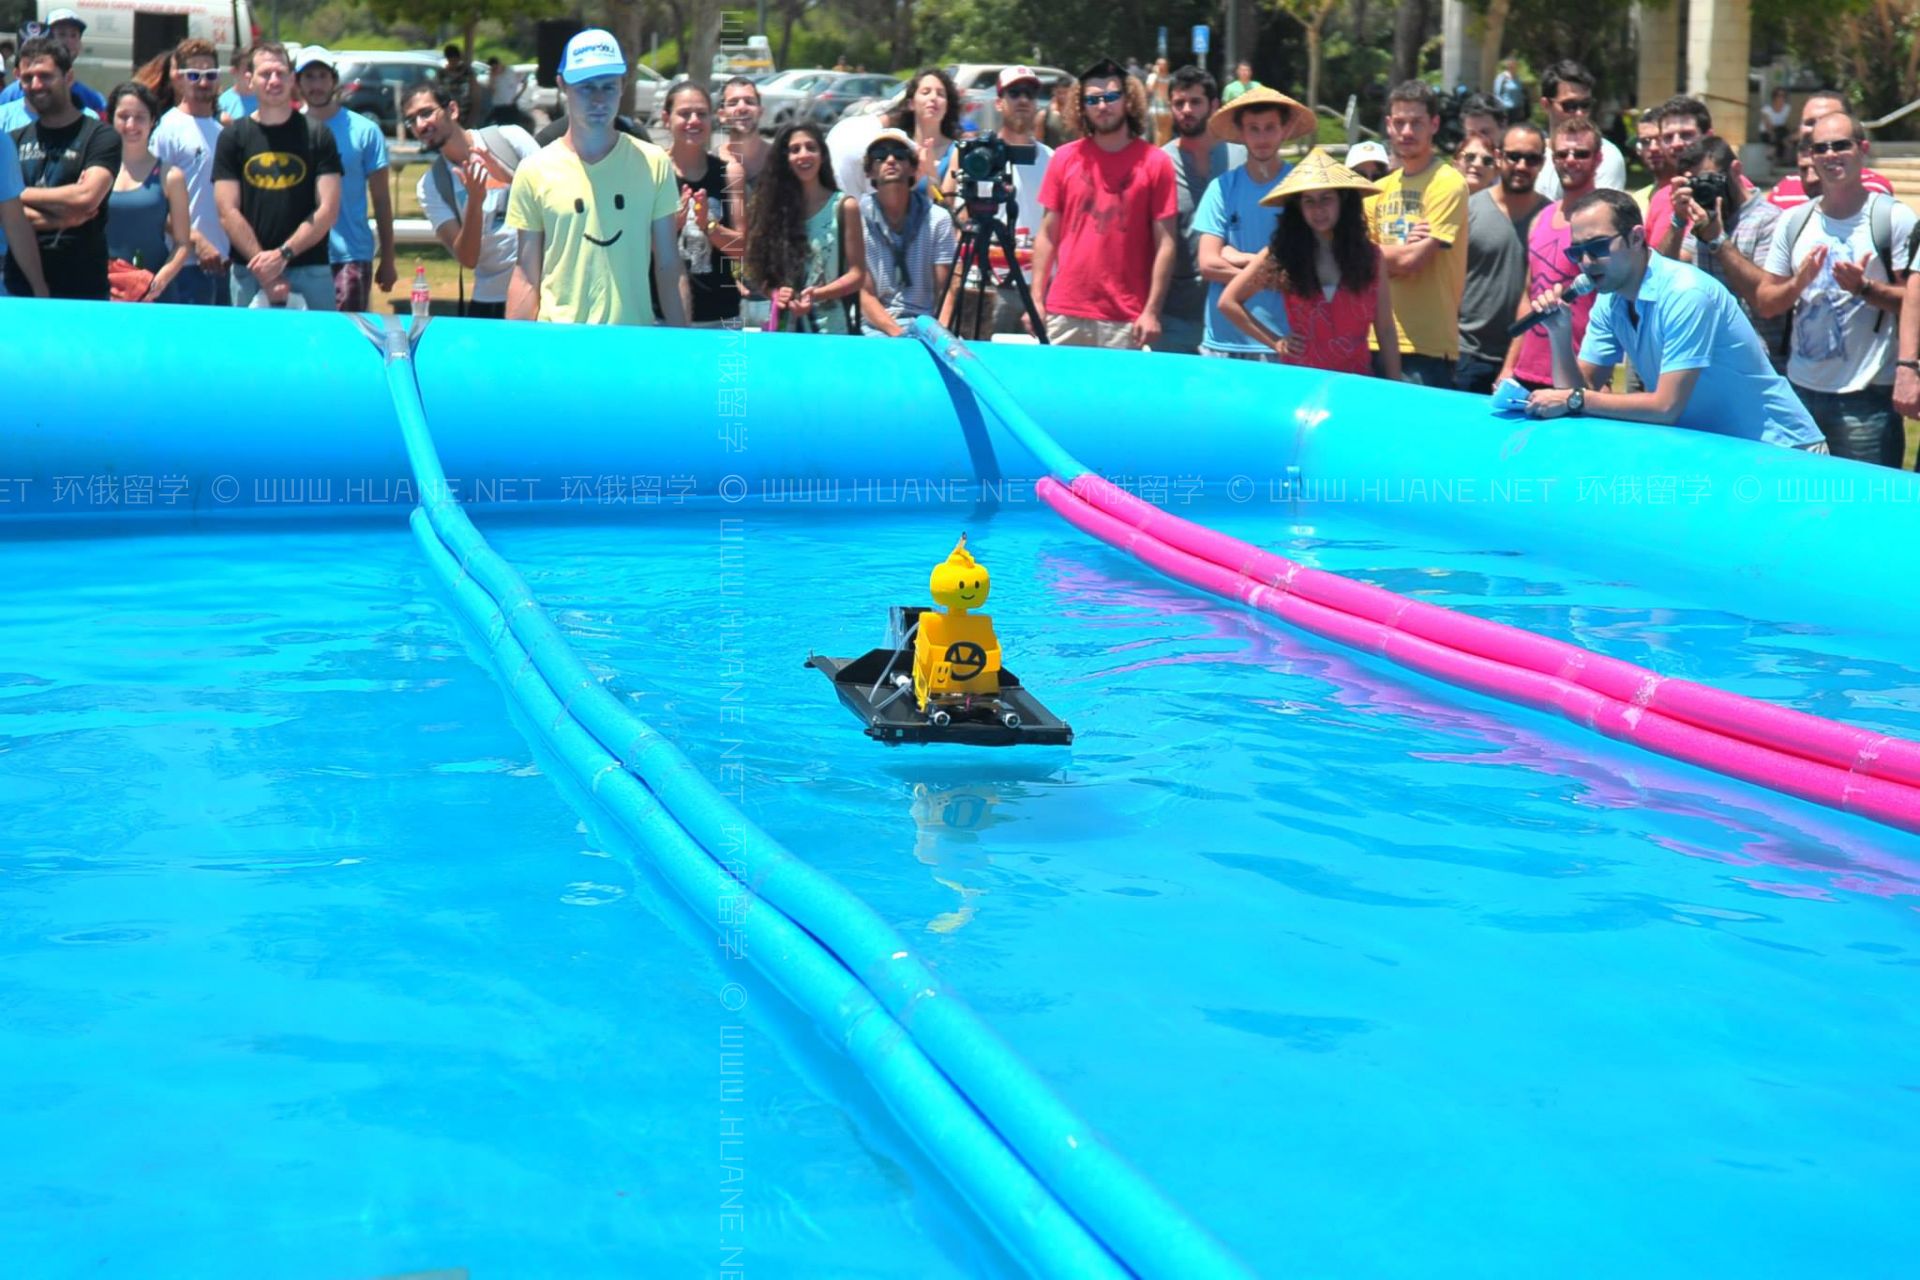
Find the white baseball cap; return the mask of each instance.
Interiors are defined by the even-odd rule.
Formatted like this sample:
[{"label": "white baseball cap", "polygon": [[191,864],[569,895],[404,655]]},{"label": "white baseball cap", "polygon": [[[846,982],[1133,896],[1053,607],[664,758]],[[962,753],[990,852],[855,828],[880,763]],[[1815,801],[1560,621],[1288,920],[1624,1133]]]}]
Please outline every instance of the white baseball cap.
[{"label": "white baseball cap", "polygon": [[48,29],[61,23],[71,23],[77,26],[84,32],[87,28],[87,24],[76,12],[69,8],[59,8],[51,11],[44,22]]},{"label": "white baseball cap", "polygon": [[999,74],[997,84],[998,90],[1003,91],[1015,84],[1026,82],[1040,84],[1040,78],[1029,66],[1017,65],[1004,68]]},{"label": "white baseball cap", "polygon": [[1377,163],[1390,168],[1393,163],[1385,148],[1378,141],[1363,141],[1349,148],[1343,162],[1349,169],[1365,163]]},{"label": "white baseball cap", "polygon": [[627,66],[624,56],[614,36],[606,29],[588,28],[574,35],[566,45],[558,74],[565,83],[576,85],[586,80],[611,75],[626,75]]},{"label": "white baseball cap", "polygon": [[338,72],[334,56],[321,45],[303,46],[295,57],[293,70],[296,75],[315,65],[324,65],[338,77]]}]

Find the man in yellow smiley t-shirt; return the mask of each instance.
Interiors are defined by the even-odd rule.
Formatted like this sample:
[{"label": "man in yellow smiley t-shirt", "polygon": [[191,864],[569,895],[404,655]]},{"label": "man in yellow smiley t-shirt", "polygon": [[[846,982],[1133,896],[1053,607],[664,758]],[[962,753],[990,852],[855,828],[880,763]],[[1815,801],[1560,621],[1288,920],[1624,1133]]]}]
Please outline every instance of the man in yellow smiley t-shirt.
[{"label": "man in yellow smiley t-shirt", "polygon": [[669,159],[660,148],[614,131],[613,125],[626,66],[618,45],[607,31],[589,28],[569,40],[559,73],[567,100],[569,132],[517,166],[509,196],[505,223],[518,233],[517,258],[508,293],[507,318],[569,323],[648,325],[654,323],[651,282],[668,325],[685,325],[675,225],[679,191]]},{"label": "man in yellow smiley t-shirt", "polygon": [[1365,200],[1369,224],[1392,281],[1392,308],[1400,347],[1404,380],[1423,385],[1453,387],[1453,366],[1458,356],[1458,321],[1466,274],[1468,190],[1464,178],[1436,154],[1433,143],[1440,122],[1438,99],[1430,86],[1411,80],[1395,88],[1390,95],[1386,130],[1401,165],[1378,183],[1382,193]]}]

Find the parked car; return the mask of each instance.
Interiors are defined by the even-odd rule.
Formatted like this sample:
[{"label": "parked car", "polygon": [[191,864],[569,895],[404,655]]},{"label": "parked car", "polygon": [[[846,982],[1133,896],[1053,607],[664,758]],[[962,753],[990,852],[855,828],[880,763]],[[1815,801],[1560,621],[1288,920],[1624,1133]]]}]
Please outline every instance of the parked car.
[{"label": "parked car", "polygon": [[340,100],[344,106],[375,120],[386,134],[392,135],[397,127],[400,94],[408,85],[420,81],[439,82],[445,60],[437,53],[333,50],[340,81]]},{"label": "parked car", "polygon": [[811,115],[820,125],[829,126],[836,122],[853,107],[867,100],[887,97],[898,92],[901,82],[889,75],[841,73],[832,81],[816,90],[811,102]]},{"label": "parked car", "polygon": [[824,69],[798,69],[782,72],[759,84],[762,107],[761,131],[771,132],[795,120],[806,118],[812,94],[843,74]]},{"label": "parked car", "polygon": [[[559,118],[565,114],[561,90],[558,85],[541,87],[537,82],[538,63],[514,64],[512,69],[522,76],[523,85],[515,104],[522,113],[548,121]],[[661,108],[661,93],[671,81],[647,65],[639,62],[635,67],[628,113],[635,118],[652,123]]]}]

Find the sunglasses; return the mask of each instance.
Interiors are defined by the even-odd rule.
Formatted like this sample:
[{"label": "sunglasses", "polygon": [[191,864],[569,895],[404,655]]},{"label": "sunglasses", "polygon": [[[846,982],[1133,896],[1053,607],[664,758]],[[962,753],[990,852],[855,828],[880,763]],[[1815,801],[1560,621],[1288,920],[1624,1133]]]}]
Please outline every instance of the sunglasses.
[{"label": "sunglasses", "polygon": [[1810,144],[1807,149],[1812,155],[1823,155],[1831,153],[1845,154],[1854,150],[1856,143],[1851,139],[1840,139],[1828,142],[1814,143]]},{"label": "sunglasses", "polygon": [[182,73],[188,84],[216,84],[220,77],[220,72],[216,70],[203,70],[185,69]]},{"label": "sunglasses", "polygon": [[1018,86],[1005,89],[1001,91],[1003,97],[1009,100],[1033,100],[1038,96],[1038,92],[1033,86]]},{"label": "sunglasses", "polygon": [[873,163],[881,163],[890,159],[905,164],[915,163],[914,151],[895,143],[878,147],[868,154]]},{"label": "sunglasses", "polygon": [[1590,97],[1562,100],[1555,103],[1559,110],[1568,114],[1587,114],[1591,112],[1595,101]]},{"label": "sunglasses", "polygon": [[1511,164],[1529,167],[1536,167],[1545,163],[1545,153],[1526,151],[1505,151],[1504,155],[1506,160]]},{"label": "sunglasses", "polygon": [[1620,236],[1616,233],[1582,242],[1569,244],[1564,251],[1567,258],[1576,267],[1588,259],[1604,262],[1611,256],[1611,244]]},{"label": "sunglasses", "polygon": [[1461,152],[1458,158],[1461,164],[1480,166],[1494,163],[1495,158],[1492,154],[1477,152]]},{"label": "sunglasses", "polygon": [[1124,96],[1124,91],[1111,91],[1103,93],[1085,93],[1083,100],[1086,105],[1091,106],[1106,105],[1116,103],[1122,100]]},{"label": "sunglasses", "polygon": [[1586,160],[1592,158],[1595,153],[1592,148],[1560,148],[1553,151],[1554,158],[1558,160]]}]

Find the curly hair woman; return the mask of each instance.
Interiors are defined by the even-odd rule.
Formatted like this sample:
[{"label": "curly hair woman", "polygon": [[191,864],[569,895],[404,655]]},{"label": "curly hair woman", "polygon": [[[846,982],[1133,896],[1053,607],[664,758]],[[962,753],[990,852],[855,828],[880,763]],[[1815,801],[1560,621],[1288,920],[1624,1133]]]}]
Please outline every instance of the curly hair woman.
[{"label": "curly hair woman", "polygon": [[[1363,375],[1373,372],[1368,339],[1370,331],[1378,344],[1382,374],[1392,381],[1400,378],[1400,358],[1386,271],[1369,233],[1362,197],[1379,189],[1317,148],[1260,203],[1282,207],[1271,241],[1223,290],[1218,309],[1238,328],[1277,353],[1288,364]],[[1279,292],[1285,301],[1289,334],[1277,336],[1248,311],[1247,301],[1266,288]]]},{"label": "curly hair woman", "polygon": [[784,126],[773,138],[771,153],[753,195],[742,274],[746,283],[771,301],[781,330],[843,334],[852,332],[851,316],[865,277],[865,248],[858,202],[838,191],[821,129],[809,121]]}]

